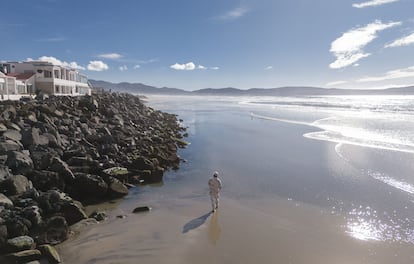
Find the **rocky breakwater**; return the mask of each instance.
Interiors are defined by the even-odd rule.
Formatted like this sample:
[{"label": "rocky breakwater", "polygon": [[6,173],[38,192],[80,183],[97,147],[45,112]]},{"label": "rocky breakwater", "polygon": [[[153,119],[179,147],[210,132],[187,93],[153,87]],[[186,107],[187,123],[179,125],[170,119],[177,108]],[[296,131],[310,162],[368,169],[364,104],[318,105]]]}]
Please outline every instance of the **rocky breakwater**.
[{"label": "rocky breakwater", "polygon": [[177,169],[180,161],[177,150],[187,144],[182,139],[185,133],[174,115],[155,110],[144,105],[138,97],[127,94],[103,93],[84,97],[53,97],[25,102],[19,101],[5,101],[0,104],[0,254],[0,263],[23,263],[41,259],[53,263],[59,262],[59,256],[52,246],[67,239],[72,225],[88,217],[83,210],[83,204],[98,203],[105,200],[122,197],[128,193],[127,184],[141,184],[161,181],[165,171],[171,168]]}]

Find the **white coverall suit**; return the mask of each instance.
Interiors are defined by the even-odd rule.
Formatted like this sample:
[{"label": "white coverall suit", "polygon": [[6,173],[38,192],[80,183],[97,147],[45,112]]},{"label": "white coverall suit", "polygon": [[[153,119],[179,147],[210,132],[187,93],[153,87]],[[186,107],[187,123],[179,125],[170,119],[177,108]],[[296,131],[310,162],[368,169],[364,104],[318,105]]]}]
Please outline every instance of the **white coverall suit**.
[{"label": "white coverall suit", "polygon": [[214,176],[215,177],[210,178],[208,182],[210,193],[209,191],[212,206],[212,210],[214,211],[218,208],[219,204],[219,193],[222,187],[222,185],[221,181],[218,177]]}]

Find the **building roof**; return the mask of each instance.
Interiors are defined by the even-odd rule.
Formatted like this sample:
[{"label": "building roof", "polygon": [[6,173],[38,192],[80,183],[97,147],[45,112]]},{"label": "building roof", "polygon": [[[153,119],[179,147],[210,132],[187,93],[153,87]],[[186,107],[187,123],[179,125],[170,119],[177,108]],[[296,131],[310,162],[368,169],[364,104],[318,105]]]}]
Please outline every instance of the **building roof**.
[{"label": "building roof", "polygon": [[8,73],[7,76],[15,77],[18,80],[25,80],[29,79],[34,75],[36,74],[34,73]]}]

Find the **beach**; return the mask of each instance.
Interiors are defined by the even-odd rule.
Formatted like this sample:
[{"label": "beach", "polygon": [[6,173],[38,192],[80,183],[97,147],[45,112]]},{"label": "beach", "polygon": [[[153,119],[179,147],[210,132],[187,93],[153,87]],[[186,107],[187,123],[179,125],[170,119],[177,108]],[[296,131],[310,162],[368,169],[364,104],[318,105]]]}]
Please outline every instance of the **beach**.
[{"label": "beach", "polygon": [[[160,110],[177,114],[188,128],[190,146],[178,153],[186,162],[182,163],[179,170],[165,173],[163,184],[136,187],[114,208],[107,211],[109,219],[86,229],[58,247],[64,263],[298,263],[412,263],[414,244],[414,208],[413,204],[414,184],[411,145],[408,133],[412,119],[409,112],[376,111],[368,107],[351,109],[339,105],[334,98],[322,102],[313,100],[298,103],[298,99],[276,101],[267,101],[262,98],[204,97],[157,97],[148,98],[148,105]],[[211,213],[207,182],[215,170],[219,171],[223,184],[219,211]],[[143,204],[153,208],[149,213],[131,214],[134,208]],[[350,105],[356,105],[357,99],[350,100]],[[400,122],[405,124],[406,130],[401,129]]]}]

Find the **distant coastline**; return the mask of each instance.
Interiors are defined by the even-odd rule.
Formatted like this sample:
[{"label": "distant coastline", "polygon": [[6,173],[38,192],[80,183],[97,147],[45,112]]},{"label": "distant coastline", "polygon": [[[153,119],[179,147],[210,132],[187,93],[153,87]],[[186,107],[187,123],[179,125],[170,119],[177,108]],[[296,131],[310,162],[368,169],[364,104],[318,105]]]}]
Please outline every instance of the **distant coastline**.
[{"label": "distant coastline", "polygon": [[110,90],[118,92],[126,92],[136,94],[154,94],[177,95],[206,95],[229,96],[312,96],[345,95],[414,95],[414,86],[409,86],[396,88],[376,89],[350,89],[328,88],[300,86],[295,86],[272,88],[251,88],[245,90],[231,87],[225,88],[206,88],[192,91],[188,91],[181,89],[164,87],[160,88],[140,83],[130,83],[126,82],[116,83],[98,80],[90,80],[90,82],[95,89],[99,89]]}]

